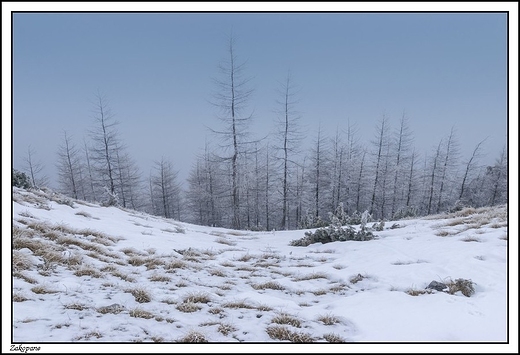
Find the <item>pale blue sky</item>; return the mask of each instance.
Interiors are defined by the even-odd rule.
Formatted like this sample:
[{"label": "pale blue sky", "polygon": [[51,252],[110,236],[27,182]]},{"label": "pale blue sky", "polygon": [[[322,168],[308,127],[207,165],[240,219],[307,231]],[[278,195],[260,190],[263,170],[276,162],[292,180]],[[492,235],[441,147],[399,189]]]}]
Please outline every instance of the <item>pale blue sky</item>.
[{"label": "pale blue sky", "polygon": [[507,128],[507,18],[505,13],[145,13],[103,14],[99,13],[17,13],[13,18],[13,166],[18,169],[29,145],[38,152],[36,157],[46,165],[46,175],[55,177],[56,150],[65,130],[79,143],[93,123],[90,102],[98,90],[105,93],[118,120],[121,137],[147,177],[153,160],[168,157],[185,178],[210,133],[205,126],[219,127],[215,108],[208,103],[215,89],[211,79],[218,76],[218,63],[227,58],[227,41],[232,30],[237,41],[235,49],[239,59],[247,61],[245,74],[252,77],[251,87],[255,89],[249,106],[254,112],[254,131],[261,135],[266,134],[274,125],[278,82],[284,80],[289,68],[295,83],[300,86],[298,110],[307,129],[308,143],[314,141],[319,123],[327,135],[346,127],[348,118],[360,128],[361,142],[368,144],[383,113],[390,119],[390,124],[396,126],[403,112],[409,117],[417,148],[421,154],[428,152],[455,126],[464,158],[468,156],[479,141],[489,136],[484,146],[489,163],[495,159],[506,142]]}]

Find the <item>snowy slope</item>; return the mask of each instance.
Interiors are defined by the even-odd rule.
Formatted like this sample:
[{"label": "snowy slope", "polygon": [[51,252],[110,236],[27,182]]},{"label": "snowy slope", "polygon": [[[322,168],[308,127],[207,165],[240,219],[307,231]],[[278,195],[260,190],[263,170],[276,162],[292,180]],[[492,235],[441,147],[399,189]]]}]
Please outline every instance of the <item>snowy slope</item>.
[{"label": "snowy slope", "polygon": [[[386,222],[384,231],[374,232],[376,239],[362,242],[351,241],[293,247],[289,243],[304,236],[304,231],[248,232],[192,225],[132,211],[69,200],[59,195],[13,188],[13,217],[12,340],[16,343],[45,342],[82,343],[118,342],[171,343],[183,342],[206,341],[211,343],[278,342],[336,342],[349,343],[436,342],[447,343],[488,342],[497,346],[508,341],[508,231],[506,206],[464,211],[457,214],[435,216],[428,218]],[[431,281],[449,283],[458,279],[471,280],[475,293],[468,297],[459,292],[454,293],[425,290]],[[219,351],[215,344],[210,351]]]}]

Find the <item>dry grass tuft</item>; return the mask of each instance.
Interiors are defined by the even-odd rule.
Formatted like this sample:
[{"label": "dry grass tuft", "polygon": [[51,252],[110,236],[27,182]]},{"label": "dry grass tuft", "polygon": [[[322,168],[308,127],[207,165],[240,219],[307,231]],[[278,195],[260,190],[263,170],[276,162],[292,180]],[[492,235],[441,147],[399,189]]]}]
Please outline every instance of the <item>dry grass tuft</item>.
[{"label": "dry grass tuft", "polygon": [[129,313],[130,317],[131,317],[147,319],[150,319],[155,317],[153,313],[147,311],[140,308],[136,308],[131,310],[130,311]]},{"label": "dry grass tuft", "polygon": [[124,292],[131,293],[134,297],[136,301],[137,302],[142,303],[146,303],[151,302],[152,298],[149,292],[143,288],[137,287],[138,288],[124,290],[126,291]]},{"label": "dry grass tuft", "polygon": [[250,304],[249,304],[244,300],[240,301],[229,302],[224,304],[223,303],[222,307],[234,309],[238,309],[242,308],[245,309],[256,309],[256,307]]},{"label": "dry grass tuft", "polygon": [[221,323],[218,328],[217,331],[221,333],[225,336],[226,336],[230,333],[239,330],[231,324]]},{"label": "dry grass tuft", "polygon": [[286,313],[282,313],[274,317],[271,321],[271,323],[274,323],[284,325],[290,325],[297,328],[301,328],[301,321],[295,317],[290,315]]},{"label": "dry grass tuft", "polygon": [[262,289],[262,290],[266,289],[281,290],[285,290],[285,287],[274,281],[270,281],[260,284],[254,284],[250,285],[256,290],[258,290]]},{"label": "dry grass tuft", "polygon": [[218,243],[231,246],[235,246],[237,243],[233,241],[228,240],[224,238],[219,238],[214,241],[217,243]]},{"label": "dry grass tuft", "polygon": [[177,343],[208,343],[208,341],[204,334],[201,333],[196,331],[190,331],[189,333],[183,336],[183,337],[176,340]]},{"label": "dry grass tuft", "polygon": [[310,334],[299,332],[295,332],[286,327],[282,326],[270,326],[265,329],[270,338],[273,339],[285,341],[289,341],[293,343],[310,343],[316,341]]},{"label": "dry grass tuft", "polygon": [[183,302],[186,303],[203,303],[207,304],[207,303],[211,302],[211,298],[209,294],[205,292],[192,292],[183,297]]},{"label": "dry grass tuft", "polygon": [[89,213],[84,211],[80,211],[74,214],[77,215],[82,216],[88,218],[92,218],[92,215]]},{"label": "dry grass tuft", "polygon": [[88,306],[83,304],[77,303],[73,302],[75,303],[71,303],[64,306],[65,309],[78,310],[80,311],[91,308],[89,307]]},{"label": "dry grass tuft", "polygon": [[28,276],[21,272],[13,272],[13,277],[16,277],[25,281],[28,283],[33,284],[37,284],[38,282],[37,280],[29,276]]},{"label": "dry grass tuft", "polygon": [[208,271],[211,276],[224,277],[228,276],[227,275],[223,270],[217,269],[213,269]]},{"label": "dry grass tuft", "polygon": [[12,301],[15,302],[23,302],[29,300],[29,299],[22,294],[18,292],[13,292],[12,297]]},{"label": "dry grass tuft", "polygon": [[149,280],[155,282],[167,282],[171,281],[171,278],[167,276],[156,273],[149,277]]},{"label": "dry grass tuft", "polygon": [[79,277],[84,276],[88,276],[96,278],[102,278],[103,276],[101,273],[92,267],[86,266],[87,267],[83,267],[80,269],[75,271],[74,274],[75,276]]},{"label": "dry grass tuft", "polygon": [[347,341],[338,335],[333,333],[327,333],[329,334],[324,334],[323,337],[327,342],[332,343],[344,343]]},{"label": "dry grass tuft", "polygon": [[309,280],[318,279],[322,278],[327,279],[328,277],[325,273],[319,272],[315,272],[310,274],[302,276],[297,276],[299,277],[294,278],[294,281],[304,281]]},{"label": "dry grass tuft", "polygon": [[475,292],[474,285],[475,285],[471,280],[459,278],[459,279],[449,281],[445,284],[448,286],[448,291],[446,291],[450,294],[455,294],[455,293],[460,291],[464,296],[468,297],[472,296]]},{"label": "dry grass tuft", "polygon": [[319,315],[317,318],[317,320],[321,322],[325,325],[332,325],[336,324],[341,323],[339,319],[339,318],[336,317],[330,314],[326,314],[328,315]]},{"label": "dry grass tuft", "polygon": [[187,267],[187,265],[184,261],[177,259],[171,261],[164,266],[164,268],[168,270],[175,269],[183,269]]},{"label": "dry grass tuft", "polygon": [[358,274],[354,276],[349,279],[349,281],[353,284],[355,284],[361,281],[366,278],[367,278],[367,277],[360,274]]},{"label": "dry grass tuft", "polygon": [[482,241],[478,238],[473,236],[469,236],[462,238],[461,241],[466,242],[480,242]]},{"label": "dry grass tuft", "polygon": [[211,314],[220,314],[225,311],[221,308],[217,307],[216,308],[212,308],[207,311]]},{"label": "dry grass tuft", "polygon": [[18,271],[26,270],[30,270],[33,266],[33,264],[27,255],[17,250],[13,250],[12,255],[12,261],[13,271],[20,272]]},{"label": "dry grass tuft", "polygon": [[132,282],[132,283],[135,282],[135,279],[128,275],[121,272],[122,271],[116,270],[111,272],[110,272],[113,276],[117,277],[123,280],[123,281]]},{"label": "dry grass tuft", "polygon": [[428,289],[419,289],[411,288],[407,290],[404,292],[411,296],[417,296],[425,294],[431,294],[432,292],[432,290]]},{"label": "dry grass tuft", "polygon": [[241,258],[236,259],[237,261],[246,262],[250,261],[253,257],[253,256],[247,253],[240,257]]},{"label": "dry grass tuft", "polygon": [[184,302],[177,305],[176,309],[182,312],[186,313],[190,313],[199,311],[201,308],[198,304],[191,302]]},{"label": "dry grass tuft", "polygon": [[43,285],[39,285],[32,288],[31,287],[31,291],[37,294],[51,294],[58,293],[59,291],[51,289]]}]

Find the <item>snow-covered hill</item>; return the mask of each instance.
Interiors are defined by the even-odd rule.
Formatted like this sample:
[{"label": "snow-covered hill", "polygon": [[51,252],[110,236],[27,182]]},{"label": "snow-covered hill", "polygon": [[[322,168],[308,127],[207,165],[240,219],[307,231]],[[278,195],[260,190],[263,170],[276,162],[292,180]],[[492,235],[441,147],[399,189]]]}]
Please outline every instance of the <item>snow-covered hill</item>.
[{"label": "snow-covered hill", "polygon": [[[78,342],[168,343],[206,341],[211,343],[266,342],[341,342],[345,343],[408,342],[489,342],[496,345],[508,341],[508,318],[507,267],[508,231],[506,207],[467,209],[451,215],[441,215],[420,219],[387,222],[383,231],[374,232],[376,239],[362,242],[352,241],[293,247],[289,243],[304,236],[304,231],[248,232],[192,225],[132,211],[71,200],[50,192],[34,192],[13,188],[12,265],[12,339],[15,343]],[[426,288],[433,281],[446,284],[450,290],[440,291]],[[457,283],[469,286],[467,296],[455,289]]]}]

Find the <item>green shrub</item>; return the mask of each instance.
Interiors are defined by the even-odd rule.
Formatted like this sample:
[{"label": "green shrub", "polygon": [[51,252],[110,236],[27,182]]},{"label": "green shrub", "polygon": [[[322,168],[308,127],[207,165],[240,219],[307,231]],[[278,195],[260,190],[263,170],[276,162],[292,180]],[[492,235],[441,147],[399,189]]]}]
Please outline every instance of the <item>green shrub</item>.
[{"label": "green shrub", "polygon": [[12,186],[15,187],[26,189],[28,189],[32,187],[31,183],[29,178],[25,173],[12,169]]},{"label": "green shrub", "polygon": [[355,230],[352,226],[348,225],[343,228],[336,218],[333,218],[333,224],[323,228],[318,228],[314,233],[309,231],[305,233],[305,237],[298,240],[294,240],[290,242],[290,246],[307,246],[316,243],[324,243],[322,244],[338,241],[366,241],[374,239],[375,236],[369,231],[367,229],[363,228],[358,231]]}]

